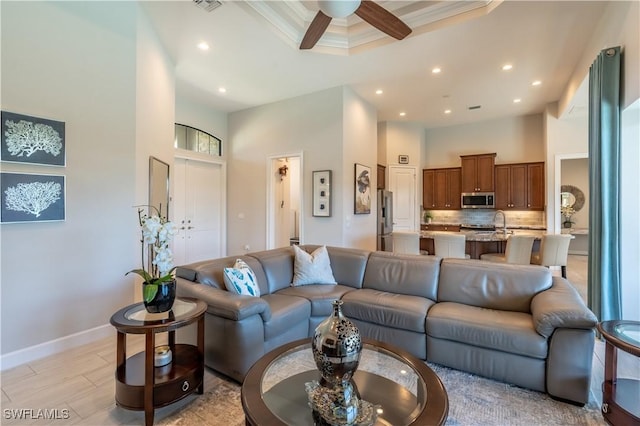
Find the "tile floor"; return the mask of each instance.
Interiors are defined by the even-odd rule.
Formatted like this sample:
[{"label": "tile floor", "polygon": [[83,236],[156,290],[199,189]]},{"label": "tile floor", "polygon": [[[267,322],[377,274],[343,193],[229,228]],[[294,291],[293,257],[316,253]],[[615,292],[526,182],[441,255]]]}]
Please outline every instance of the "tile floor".
[{"label": "tile floor", "polygon": [[[115,360],[115,330],[113,338],[104,339],[8,370],[0,373],[2,417],[0,421],[3,425],[18,424],[64,424],[101,425],[144,424],[143,412],[125,410],[115,406],[114,400],[115,386],[114,378]],[[568,278],[576,287],[583,297],[586,297],[587,257],[571,255],[567,270]],[[593,360],[592,394],[596,401],[601,402],[601,384],[604,373],[604,342],[596,341]],[[12,419],[8,409],[53,409],[61,420],[47,421],[33,419],[29,421]],[[640,378],[640,364],[638,359],[619,351],[619,371],[622,376]],[[156,411],[155,420],[164,418],[176,411],[181,405],[191,402],[196,396],[191,396],[179,403]],[[144,347],[143,340],[131,335],[128,340],[129,353],[135,353]],[[205,389],[211,388],[220,379],[210,371],[206,370],[205,377]],[[34,411],[34,417],[39,413]]]}]

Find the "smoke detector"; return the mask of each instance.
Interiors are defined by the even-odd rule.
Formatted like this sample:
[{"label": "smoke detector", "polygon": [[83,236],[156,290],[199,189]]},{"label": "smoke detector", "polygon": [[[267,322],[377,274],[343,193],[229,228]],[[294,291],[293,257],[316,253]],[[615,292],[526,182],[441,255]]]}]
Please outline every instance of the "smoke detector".
[{"label": "smoke detector", "polygon": [[202,9],[208,12],[210,12],[223,4],[220,1],[216,0],[193,0],[196,5]]}]

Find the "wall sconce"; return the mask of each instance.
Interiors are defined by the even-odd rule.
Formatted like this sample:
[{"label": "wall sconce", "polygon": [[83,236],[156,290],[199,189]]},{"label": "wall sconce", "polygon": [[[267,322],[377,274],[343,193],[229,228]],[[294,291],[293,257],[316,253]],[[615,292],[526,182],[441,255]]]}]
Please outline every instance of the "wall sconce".
[{"label": "wall sconce", "polygon": [[281,167],[278,169],[279,176],[280,174],[280,178],[282,181],[284,177],[286,177],[288,169],[287,165],[285,165]]}]

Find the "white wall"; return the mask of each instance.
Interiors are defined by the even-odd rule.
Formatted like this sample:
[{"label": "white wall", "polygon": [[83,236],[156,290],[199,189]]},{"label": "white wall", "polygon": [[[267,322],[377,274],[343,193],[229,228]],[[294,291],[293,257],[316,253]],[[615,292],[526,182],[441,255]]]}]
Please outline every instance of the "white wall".
[{"label": "white wall", "polygon": [[229,114],[228,131],[228,206],[227,210],[228,236],[228,255],[245,253],[244,246],[249,245],[251,252],[266,248],[266,197],[267,157],[303,151],[304,161],[301,167],[304,175],[302,208],[304,217],[303,242],[310,244],[317,243],[331,245],[341,245],[343,236],[342,224],[343,218],[343,188],[339,185],[334,185],[332,197],[332,217],[312,217],[311,174],[313,170],[333,170],[333,182],[343,182],[342,150],[343,130],[343,88],[335,88]]},{"label": "white wall", "polygon": [[140,267],[138,219],[134,205],[148,202],[148,155],[169,159],[173,140],[174,100],[173,67],[160,46],[146,19],[136,2],[2,2],[2,109],[64,121],[66,125],[67,166],[61,168],[2,163],[2,171],[66,174],[66,222],[2,224],[2,369],[113,333],[108,319],[114,312],[132,302],[141,290],[125,272]]},{"label": "white wall", "polygon": [[[342,192],[343,204],[343,238],[340,246],[360,248],[367,250],[376,250],[377,198],[376,194],[377,174],[377,114],[375,108],[361,99],[350,89],[345,88],[343,94],[344,111],[343,120],[343,133],[344,137],[341,149],[343,154]],[[354,210],[355,182],[355,163],[362,164],[371,168],[370,181],[371,205],[371,213],[355,215]]]},{"label": "white wall", "polygon": [[620,202],[622,215],[620,224],[622,232],[620,238],[622,296],[622,319],[640,321],[640,287],[638,279],[640,275],[640,222],[637,217],[640,210],[640,198],[638,198],[638,182],[640,182],[640,99],[622,111],[621,119],[622,123],[621,140],[621,185],[620,189],[622,196]]},{"label": "white wall", "polygon": [[544,161],[544,140],[542,114],[531,115],[507,118],[456,126],[426,129],[426,140],[425,147],[422,153],[422,168],[457,167],[461,165],[460,156],[464,155],[497,152],[496,164],[504,163]]},{"label": "white wall", "polygon": [[137,249],[133,243],[137,229],[135,181],[136,177],[136,7],[135,3],[27,2],[2,2],[2,109],[64,121],[66,125],[67,166],[63,168],[2,163],[2,170],[66,175],[66,222],[2,224],[2,293],[1,308],[3,368],[8,368],[3,355],[106,324],[117,309],[131,302],[131,292],[123,273],[136,267]]},{"label": "white wall", "polygon": [[222,156],[225,160],[227,156],[227,144],[228,132],[227,127],[228,113],[217,111],[208,106],[200,104],[184,98],[177,92],[175,106],[175,122],[193,127],[199,129],[219,138],[222,140]]},{"label": "white wall", "polygon": [[[251,252],[266,248],[266,198],[267,158],[274,155],[285,156],[289,153],[302,152],[304,162],[301,167],[303,175],[302,198],[302,243],[357,247],[367,249],[375,248],[375,196],[372,205],[372,213],[368,215],[353,215],[354,163],[369,165],[372,169],[372,183],[376,178],[376,151],[377,131],[375,110],[348,89],[339,87],[229,114],[229,130],[228,250],[229,255],[245,252],[244,246],[249,245]],[[313,170],[332,170],[332,217],[312,217],[312,174]]]}]

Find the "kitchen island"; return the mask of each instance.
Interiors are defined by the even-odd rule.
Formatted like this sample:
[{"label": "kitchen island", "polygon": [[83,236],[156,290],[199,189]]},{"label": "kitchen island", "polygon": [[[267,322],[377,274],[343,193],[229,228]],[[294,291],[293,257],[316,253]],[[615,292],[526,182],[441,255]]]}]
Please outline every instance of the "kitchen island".
[{"label": "kitchen island", "polygon": [[[506,235],[502,230],[490,231],[469,231],[451,232],[458,234],[465,234],[466,242],[465,252],[469,255],[471,259],[480,259],[481,254],[492,253],[504,253],[506,249],[506,243],[508,238],[512,235],[533,235],[535,239],[532,251],[538,251],[542,235],[547,231],[541,230],[515,229],[507,229]],[[440,232],[447,232],[445,231],[430,231],[421,231],[420,244],[420,250],[426,251],[430,254],[435,254],[434,242],[433,238],[435,233]]]}]

